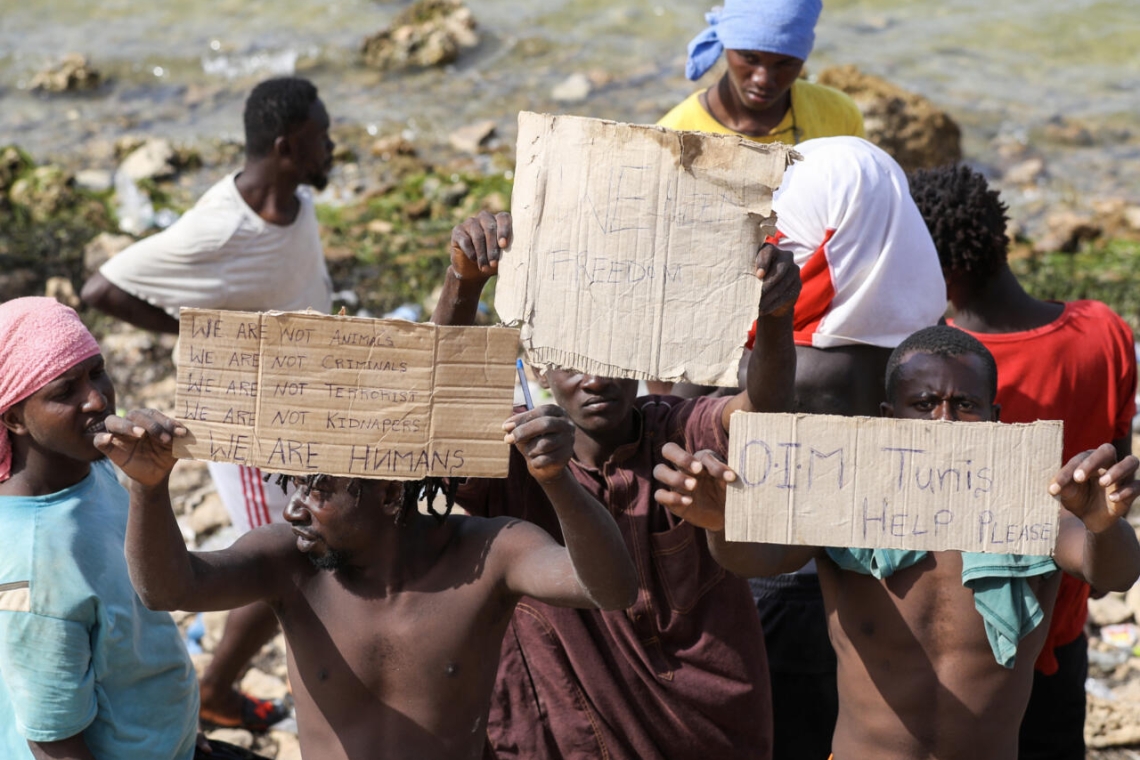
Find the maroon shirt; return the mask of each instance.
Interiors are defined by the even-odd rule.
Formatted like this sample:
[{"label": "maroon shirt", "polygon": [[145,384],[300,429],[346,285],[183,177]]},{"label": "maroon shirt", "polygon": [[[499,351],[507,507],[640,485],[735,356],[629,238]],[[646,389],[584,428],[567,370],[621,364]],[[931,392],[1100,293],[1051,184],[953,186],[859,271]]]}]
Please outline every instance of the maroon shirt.
[{"label": "maroon shirt", "polygon": [[[648,396],[634,402],[641,425],[638,440],[619,448],[599,471],[572,460],[569,468],[577,480],[613,513],[637,570],[640,590],[636,604],[622,612],[556,608],[525,597],[519,602],[504,639],[487,731],[499,757],[650,760],[654,758],[768,759],[771,755],[772,722],[768,671],[761,626],[747,582],[723,570],[709,554],[704,532],[676,518],[653,500],[653,470],[667,441],[677,442],[691,451],[707,448],[725,454],[728,440],[720,419],[727,399],[694,399]],[[508,515],[534,522],[562,542],[557,516],[539,485],[530,476],[521,455],[512,448],[509,477],[504,480],[471,480],[460,489],[457,502],[473,514],[488,516]]]}]

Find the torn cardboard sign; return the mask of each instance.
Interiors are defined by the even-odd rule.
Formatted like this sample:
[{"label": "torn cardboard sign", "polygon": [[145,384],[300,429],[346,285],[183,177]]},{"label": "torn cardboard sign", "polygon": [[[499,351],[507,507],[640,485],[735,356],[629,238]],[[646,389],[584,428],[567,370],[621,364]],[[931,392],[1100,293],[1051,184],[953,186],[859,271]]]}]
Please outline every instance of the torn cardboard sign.
[{"label": "torn cardboard sign", "polygon": [[504,477],[507,473],[509,447],[503,443],[502,424],[512,410],[518,330],[505,328],[450,327],[416,323],[288,312],[253,313],[192,309],[181,310],[176,418],[191,434],[175,443],[177,457],[246,464],[272,472],[300,475],[316,473],[344,476],[406,480],[432,476]]},{"label": "torn cardboard sign", "polygon": [[1029,424],[959,423],[814,415],[736,413],[731,420],[729,462],[740,477],[729,487],[726,508],[727,540],[829,547],[935,550],[1052,555],[1058,528],[1059,505],[1047,492],[1048,483],[1061,465],[1063,423],[1050,421]]},{"label": "torn cardboard sign", "polygon": [[524,113],[520,113],[515,183],[512,198],[514,241],[500,262],[495,304],[501,319],[521,323],[523,343],[532,361],[608,376],[735,386],[746,333],[757,315],[761,286],[755,275],[755,255],[767,234],[774,233],[771,197],[795,153],[783,144],[762,145],[734,135],[710,135],[576,117]]}]

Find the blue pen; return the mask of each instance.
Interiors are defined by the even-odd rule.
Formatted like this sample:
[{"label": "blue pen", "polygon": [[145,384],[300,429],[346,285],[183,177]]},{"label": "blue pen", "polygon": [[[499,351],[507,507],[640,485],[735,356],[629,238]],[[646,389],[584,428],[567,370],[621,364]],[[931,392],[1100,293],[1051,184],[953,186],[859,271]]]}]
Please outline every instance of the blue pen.
[{"label": "blue pen", "polygon": [[516,367],[524,398],[526,408],[530,410],[534,408],[533,400],[530,392],[529,385],[525,372],[522,358],[516,359]]}]

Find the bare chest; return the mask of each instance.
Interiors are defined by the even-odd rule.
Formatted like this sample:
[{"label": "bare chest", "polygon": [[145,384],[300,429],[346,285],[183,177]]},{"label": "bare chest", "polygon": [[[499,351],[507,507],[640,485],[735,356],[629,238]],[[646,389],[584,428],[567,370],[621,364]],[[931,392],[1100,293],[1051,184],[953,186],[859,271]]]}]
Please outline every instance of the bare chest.
[{"label": "bare chest", "polygon": [[497,656],[499,642],[510,614],[475,582],[459,588],[405,591],[390,597],[361,597],[348,593],[332,584],[318,584],[290,603],[282,621],[299,671],[315,695],[329,685],[344,688],[346,680],[378,697],[429,686],[445,691],[459,689],[486,669],[487,655]]}]

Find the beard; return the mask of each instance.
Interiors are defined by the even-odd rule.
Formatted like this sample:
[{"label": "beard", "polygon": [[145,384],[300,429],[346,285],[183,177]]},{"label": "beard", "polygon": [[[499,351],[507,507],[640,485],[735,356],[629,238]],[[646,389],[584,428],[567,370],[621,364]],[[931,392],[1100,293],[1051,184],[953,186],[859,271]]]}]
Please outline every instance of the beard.
[{"label": "beard", "polygon": [[309,185],[319,192],[324,190],[329,185],[329,177],[327,171],[323,171],[307,178],[306,182],[304,183]]},{"label": "beard", "polygon": [[320,556],[314,556],[311,552],[306,555],[314,567],[319,570],[325,570],[334,572],[345,569],[348,565],[349,555],[343,551],[332,549],[328,549]]}]

